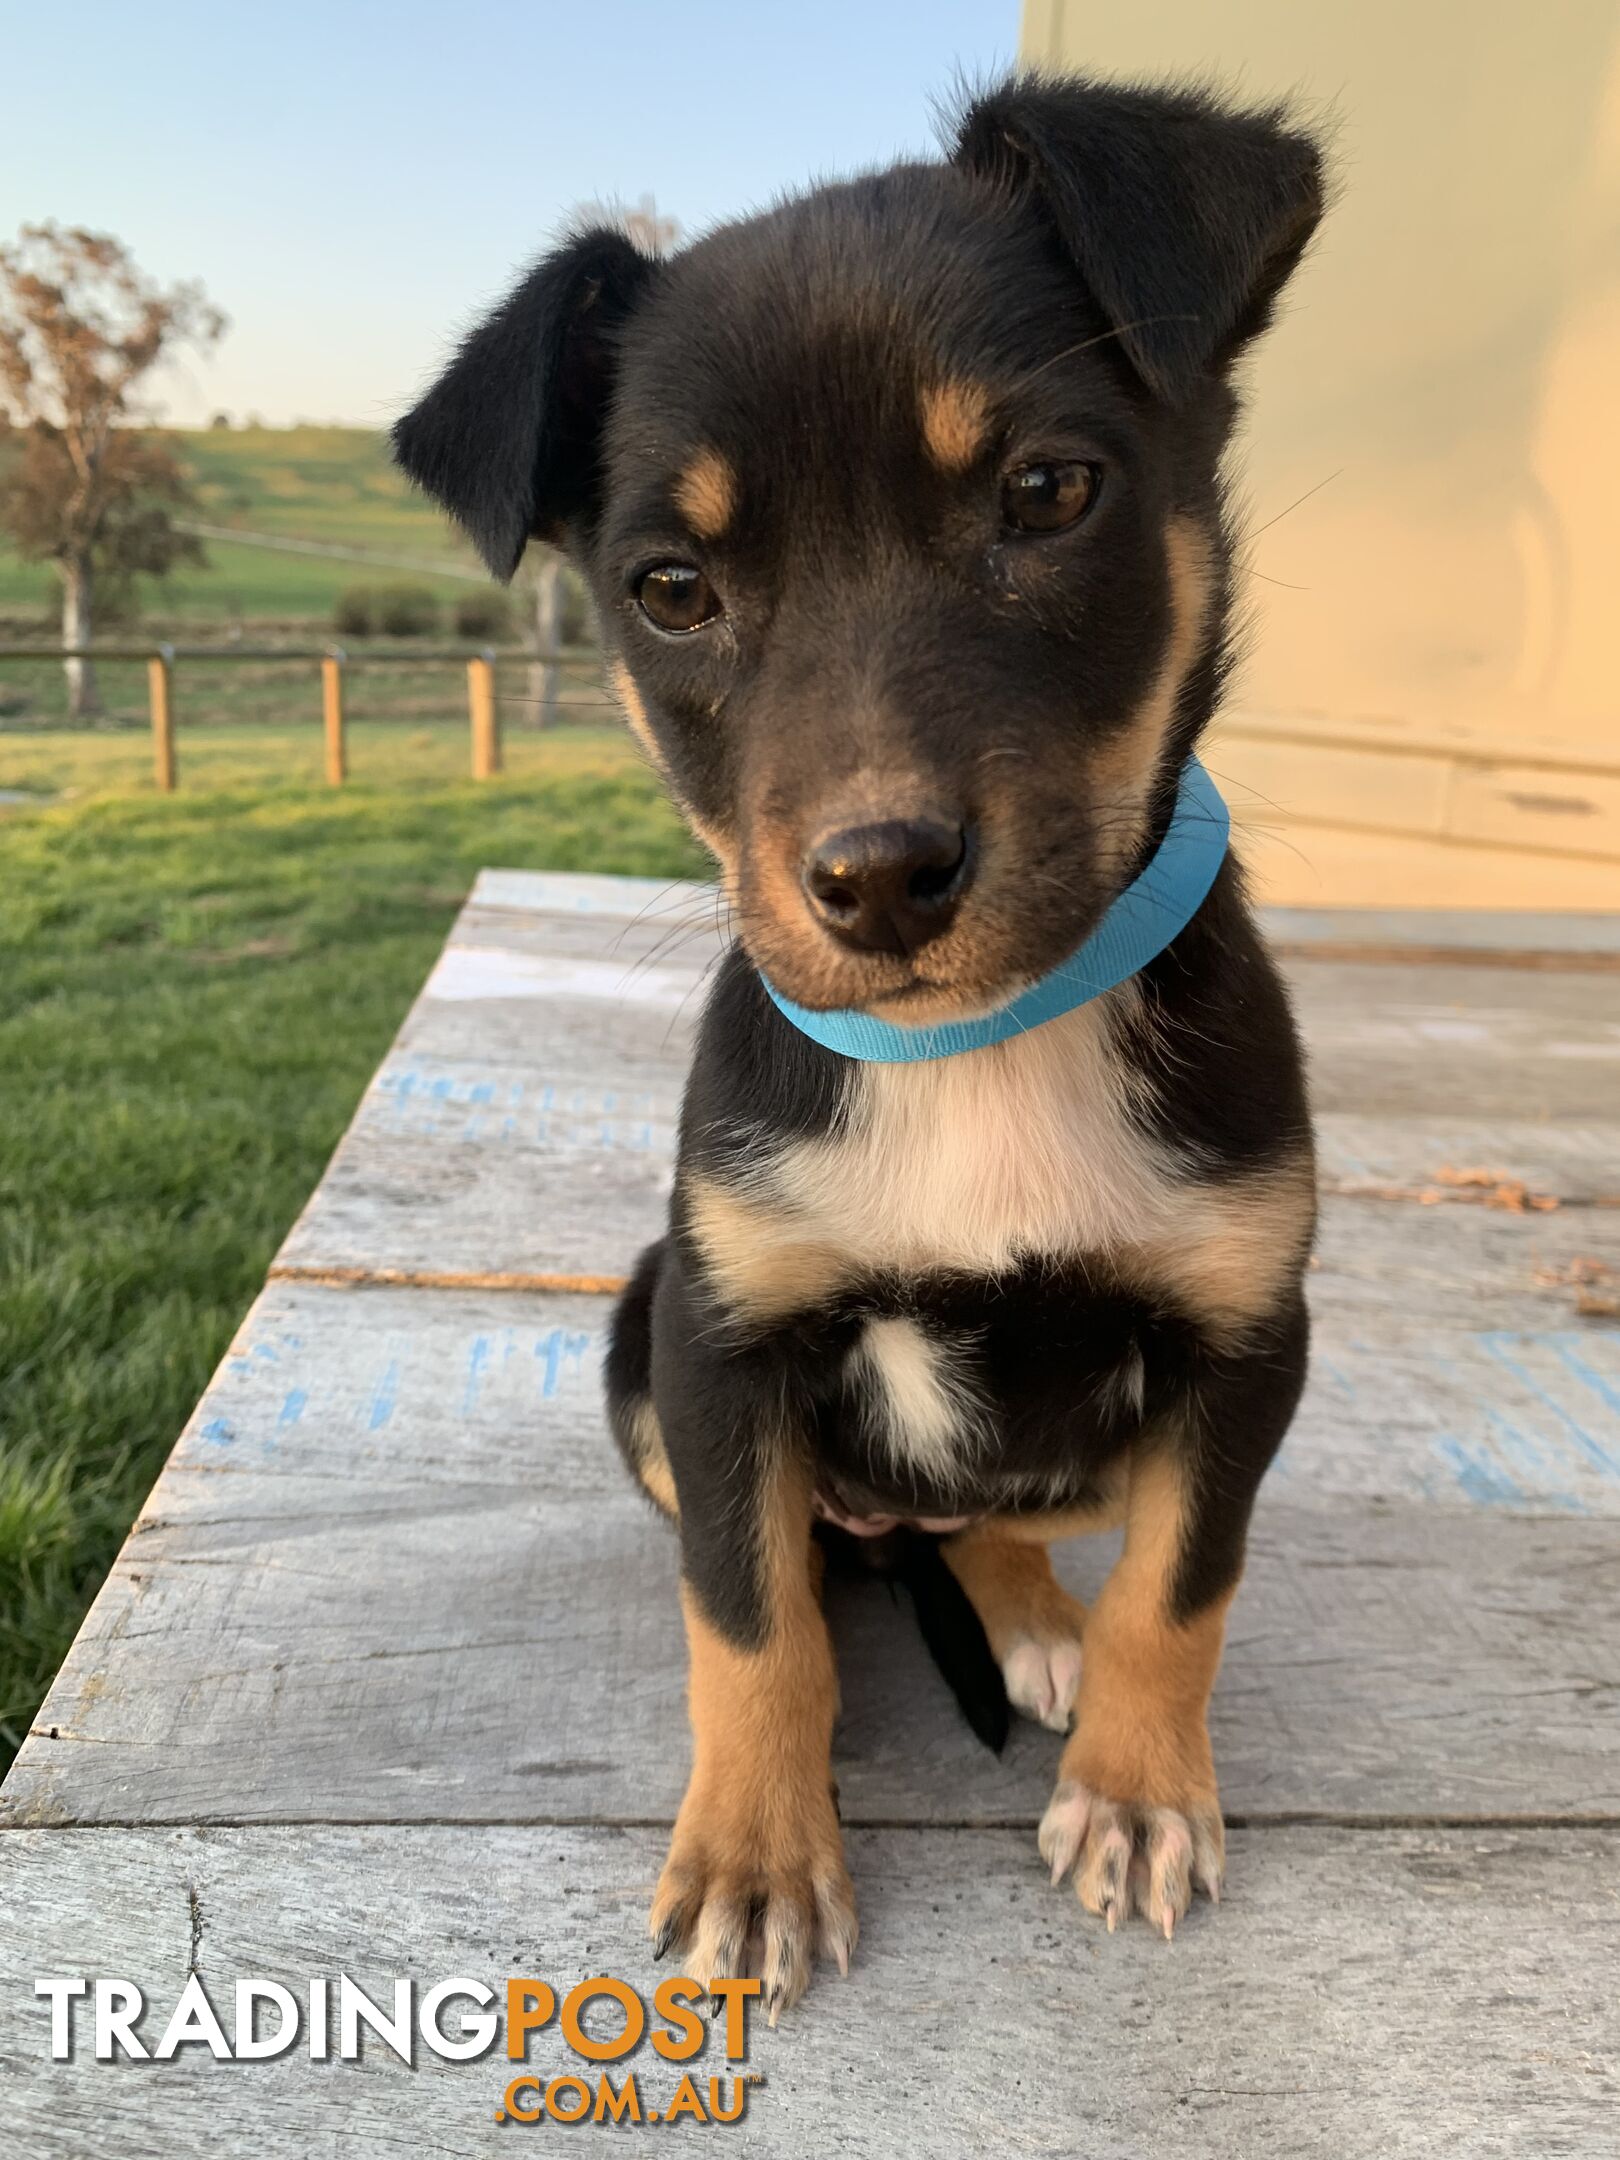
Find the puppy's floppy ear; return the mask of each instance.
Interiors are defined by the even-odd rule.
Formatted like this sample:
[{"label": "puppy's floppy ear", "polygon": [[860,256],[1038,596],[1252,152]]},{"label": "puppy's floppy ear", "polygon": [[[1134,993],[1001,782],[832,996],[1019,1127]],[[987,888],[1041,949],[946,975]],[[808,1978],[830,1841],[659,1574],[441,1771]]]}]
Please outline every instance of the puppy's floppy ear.
[{"label": "puppy's floppy ear", "polygon": [[1159,396],[1176,403],[1208,372],[1223,369],[1268,322],[1274,300],[1302,253],[1323,211],[1321,158],[1311,139],[1285,124],[1283,110],[1233,111],[1201,92],[1146,90],[1036,74],[1019,76],[969,106],[958,131],[953,162],[1035,200],[1110,322],[1139,377]]},{"label": "puppy's floppy ear", "polygon": [[589,505],[595,488],[601,424],[610,386],[615,333],[636,304],[656,265],[619,232],[603,226],[582,233],[539,262],[489,318],[469,334],[439,380],[391,432],[395,457],[408,476],[452,512],[497,579],[510,580],[531,534],[553,538]]}]

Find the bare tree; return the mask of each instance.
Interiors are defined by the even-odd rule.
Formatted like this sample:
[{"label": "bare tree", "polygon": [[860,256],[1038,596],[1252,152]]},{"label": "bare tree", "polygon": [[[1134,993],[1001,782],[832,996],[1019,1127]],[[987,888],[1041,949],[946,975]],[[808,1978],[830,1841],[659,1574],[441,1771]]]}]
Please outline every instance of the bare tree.
[{"label": "bare tree", "polygon": [[[168,445],[137,430],[139,388],[158,362],[180,344],[208,347],[222,335],[226,321],[194,283],[162,288],[141,273],[122,244],[110,236],[48,224],[23,227],[16,243],[0,248],[0,404],[9,416],[11,453],[0,478],[0,521],[24,555],[53,562],[63,585],[63,643],[84,644],[93,632],[97,572],[125,587],[136,574],[161,574],[180,559],[198,559],[195,544],[173,528],[170,511],[188,500],[184,478]],[[78,718],[99,708],[90,664],[66,661],[70,716]]]}]

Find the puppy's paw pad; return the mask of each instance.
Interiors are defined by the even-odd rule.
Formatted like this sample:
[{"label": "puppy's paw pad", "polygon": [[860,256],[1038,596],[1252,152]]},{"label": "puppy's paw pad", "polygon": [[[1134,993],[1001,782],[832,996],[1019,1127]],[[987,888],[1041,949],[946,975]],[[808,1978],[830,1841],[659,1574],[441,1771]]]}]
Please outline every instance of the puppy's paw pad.
[{"label": "puppy's paw pad", "polygon": [[1003,1661],[1003,1678],[1011,1705],[1035,1721],[1059,1733],[1068,1731],[1079,1683],[1081,1666],[1081,1644],[1068,1638],[1044,1643],[1025,1637],[1014,1644]]},{"label": "puppy's paw pad", "polygon": [[1079,1902],[1104,1921],[1110,1933],[1135,1910],[1170,1941],[1197,1888],[1218,1903],[1223,1878],[1224,1836],[1218,1808],[1211,1803],[1183,1810],[1115,1802],[1073,1781],[1062,1781],[1056,1788],[1039,1830],[1039,1848],[1056,1884],[1072,1871]]}]

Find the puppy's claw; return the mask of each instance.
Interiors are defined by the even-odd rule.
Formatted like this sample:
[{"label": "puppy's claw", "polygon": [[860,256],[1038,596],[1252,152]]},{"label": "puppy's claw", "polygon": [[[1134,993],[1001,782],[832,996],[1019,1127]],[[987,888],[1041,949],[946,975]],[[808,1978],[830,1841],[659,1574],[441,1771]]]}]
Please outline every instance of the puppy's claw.
[{"label": "puppy's claw", "polygon": [[1079,1786],[1061,1780],[1055,1789],[1038,1831],[1038,1851],[1050,1867],[1052,1885],[1058,1885],[1074,1865],[1086,1833],[1090,1809],[1090,1798]]},{"label": "puppy's claw", "polygon": [[1082,1907],[1102,1919],[1110,1935],[1135,1911],[1169,1942],[1190,1907],[1195,1888],[1219,1900],[1224,1836],[1218,1811],[1212,1801],[1186,1809],[1114,1802],[1072,1780],[1060,1780],[1041,1824],[1037,1843],[1056,1883],[1072,1869],[1076,1893]]},{"label": "puppy's claw", "polygon": [[824,1881],[816,1886],[817,1947],[822,1955],[832,1955],[842,1977],[848,1978],[853,1950],[858,1940],[859,1926],[852,1891],[847,1875],[841,1873],[838,1877]]},{"label": "puppy's claw", "polygon": [[668,1954],[676,1940],[678,1931],[678,1919],[672,1915],[654,1929],[653,1957],[655,1962],[661,1962]]}]

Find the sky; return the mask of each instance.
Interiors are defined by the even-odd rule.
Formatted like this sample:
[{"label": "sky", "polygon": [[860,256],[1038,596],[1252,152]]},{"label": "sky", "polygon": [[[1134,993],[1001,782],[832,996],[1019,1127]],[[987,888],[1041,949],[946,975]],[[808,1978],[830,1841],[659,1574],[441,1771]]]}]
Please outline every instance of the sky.
[{"label": "sky", "polygon": [[382,425],[410,402],[462,330],[581,204],[636,204],[647,193],[689,233],[768,202],[783,189],[932,146],[932,101],[1016,57],[1017,0],[816,0],[809,6],[742,0],[468,0],[199,5],[188,0],[76,5],[71,38],[45,0],[0,0],[0,70],[7,86],[0,158],[0,237],[47,218],[115,233],[159,280],[200,279],[232,327],[210,358],[189,358],[157,383],[154,402],[173,425],[199,424],[215,414]]}]

